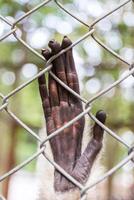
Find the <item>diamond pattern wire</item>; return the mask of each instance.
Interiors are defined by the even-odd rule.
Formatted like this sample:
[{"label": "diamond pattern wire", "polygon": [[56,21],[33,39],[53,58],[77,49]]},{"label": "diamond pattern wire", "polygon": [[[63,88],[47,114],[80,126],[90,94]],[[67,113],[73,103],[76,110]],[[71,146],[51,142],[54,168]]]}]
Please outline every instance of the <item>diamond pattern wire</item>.
[{"label": "diamond pattern wire", "polygon": [[[65,8],[59,1],[55,0],[46,0],[41,3],[17,19],[12,23],[4,17],[0,15],[0,19],[4,22],[10,27],[10,31],[1,37],[0,38],[0,42],[12,35],[23,45],[38,57],[44,61],[46,61],[42,55],[41,55],[28,44],[20,37],[16,34],[18,29],[17,26],[22,20],[36,12],[42,7],[45,6],[51,2],[59,7],[63,11],[65,12],[84,26],[88,27],[89,31],[70,46],[50,58],[46,63],[45,68],[32,78],[10,92],[5,96],[0,92],[0,97],[2,100],[2,105],[0,105],[0,112],[4,110],[23,128],[27,131],[27,133],[32,135],[40,144],[40,149],[36,152],[30,157],[22,163],[9,171],[0,177],[0,183],[9,176],[13,174],[18,171],[25,166],[42,154],[43,154],[46,159],[58,170],[68,179],[76,185],[81,191],[81,200],[86,199],[86,193],[89,189],[93,187],[102,181],[115,172],[131,160],[134,156],[133,147],[129,146],[126,142],[113,131],[103,124],[91,113],[92,103],[97,99],[102,96],[122,82],[130,76],[134,74],[133,63],[128,63],[124,58],[119,55],[106,45],[98,38],[94,34],[96,30],[95,29],[96,24],[123,7],[129,3],[133,3],[133,0],[128,0],[123,3],[119,5],[114,9],[108,12],[104,15],[94,20],[91,24],[87,24]],[[110,170],[100,177],[97,180],[90,184],[85,185],[85,186],[81,184],[67,173],[67,172],[48,157],[50,156],[45,153],[45,144],[52,138],[61,133],[61,131],[72,124],[86,114],[88,114],[90,118],[101,126],[105,130],[107,134],[109,134],[113,137],[119,142],[127,148],[130,154]],[[40,76],[46,72],[50,73],[56,81],[60,83],[63,87],[82,101],[85,105],[84,111],[77,116],[66,124],[48,136],[42,141],[40,137],[16,116],[9,108],[9,99],[24,88],[31,83]],[[90,99],[87,100],[83,98],[78,94],[66,85],[57,77],[53,74],[51,70],[52,66],[51,64],[53,60],[71,48],[77,45],[88,37],[92,37],[99,45],[112,55],[118,59],[124,64],[128,66],[128,70],[126,70],[124,76],[116,81],[105,89],[101,91]]]}]

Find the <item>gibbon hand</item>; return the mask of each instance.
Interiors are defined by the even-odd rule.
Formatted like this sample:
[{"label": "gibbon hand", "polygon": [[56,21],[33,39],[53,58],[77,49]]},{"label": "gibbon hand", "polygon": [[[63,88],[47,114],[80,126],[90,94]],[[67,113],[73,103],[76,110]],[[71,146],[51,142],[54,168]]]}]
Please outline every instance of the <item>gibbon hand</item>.
[{"label": "gibbon hand", "polygon": [[[54,159],[54,161],[58,164],[68,173],[72,176],[79,182],[83,184],[87,181],[93,164],[97,155],[100,151],[102,147],[103,133],[104,131],[96,122],[93,128],[93,135],[86,148],[82,155],[81,154],[82,140],[83,136],[83,132],[85,124],[85,117],[83,117],[77,121],[69,127],[64,129],[61,133],[50,140],[50,143]],[[43,75],[38,78],[40,95],[41,97],[46,123],[47,134],[49,135],[56,130],[63,126],[82,112],[83,112],[82,102],[76,97],[69,92],[53,79],[53,77],[49,73],[48,82],[48,90],[46,83],[45,76]],[[72,48],[66,52],[55,59],[52,63],[52,72],[69,87],[80,95],[78,78],[73,57]],[[51,57],[72,44],[71,40],[66,36],[62,40],[61,46],[57,41],[53,40],[49,41],[48,45],[51,49],[43,49],[42,54],[48,61]],[[72,183],[65,177],[59,172],[55,169],[54,176],[54,185],[55,191],[60,192],[64,192],[77,187]],[[104,124],[106,119],[106,115],[104,111],[98,111],[96,114],[97,119]]]}]

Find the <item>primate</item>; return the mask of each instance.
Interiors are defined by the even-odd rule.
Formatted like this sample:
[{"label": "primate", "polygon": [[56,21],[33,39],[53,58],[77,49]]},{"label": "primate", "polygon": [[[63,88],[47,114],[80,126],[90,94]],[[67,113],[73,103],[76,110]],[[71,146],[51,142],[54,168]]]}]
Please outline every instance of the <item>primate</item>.
[{"label": "primate", "polygon": [[[59,165],[69,174],[81,184],[85,184],[87,182],[93,164],[96,158],[102,147],[103,134],[104,130],[96,123],[94,124],[92,138],[88,143],[83,153],[82,152],[82,141],[85,124],[85,118],[84,116],[72,125],[50,140],[50,144],[53,158],[55,162]],[[45,75],[43,75],[38,78],[39,88],[46,124],[46,130],[48,136],[53,132],[61,127],[74,118],[83,111],[82,101],[69,92],[62,86],[54,80],[50,73],[48,76],[48,85],[47,87]],[[54,182],[52,186],[55,193],[55,198],[52,193],[47,183],[47,180],[45,180],[44,185],[42,185],[38,199],[41,200],[52,200],[56,199],[67,200],[76,200],[80,199],[80,192],[78,188],[70,181],[58,171],[55,168],[53,176]],[[80,94],[79,84],[78,77],[75,66],[73,55],[72,48],[58,57],[52,62],[52,72],[69,87],[79,94]],[[54,55],[58,53],[62,50],[68,47],[72,44],[71,40],[65,35],[61,44],[54,40],[49,41],[48,46],[50,47],[47,49],[43,49],[42,54],[47,61]],[[97,119],[104,123],[106,119],[106,115],[104,111],[100,110],[96,114]],[[44,179],[50,179],[50,172],[44,169],[45,173],[49,173]],[[51,194],[46,196],[45,192]]]}]

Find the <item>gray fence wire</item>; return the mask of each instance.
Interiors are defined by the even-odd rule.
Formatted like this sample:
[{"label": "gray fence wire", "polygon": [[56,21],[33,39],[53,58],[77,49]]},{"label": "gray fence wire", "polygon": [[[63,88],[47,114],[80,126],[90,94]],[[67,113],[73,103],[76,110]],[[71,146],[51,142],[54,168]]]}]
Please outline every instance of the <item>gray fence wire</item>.
[{"label": "gray fence wire", "polygon": [[[88,27],[89,31],[70,46],[60,52],[56,55],[52,56],[46,63],[45,68],[32,78],[10,92],[5,96],[0,92],[0,97],[2,101],[2,105],[0,107],[0,112],[4,110],[23,128],[27,131],[27,133],[32,135],[40,144],[40,149],[30,157],[22,163],[9,171],[0,177],[0,183],[9,176],[15,173],[35,159],[42,154],[43,154],[46,159],[58,170],[68,179],[76,185],[81,191],[81,200],[86,200],[86,193],[88,190],[104,180],[115,172],[131,160],[133,159],[134,155],[133,147],[129,145],[120,137],[113,131],[103,124],[91,113],[92,103],[97,99],[105,94],[118,85],[130,76],[134,74],[134,67],[133,63],[130,63],[107,46],[98,38],[94,35],[96,26],[98,23],[126,5],[134,2],[133,0],[128,0],[118,6],[95,20],[90,24],[86,23],[77,17],[63,6],[59,1],[55,0],[46,0],[17,19],[12,23],[5,17],[0,15],[0,19],[6,23],[10,27],[10,31],[1,37],[0,40],[1,42],[5,39],[12,35],[23,45],[33,53],[39,58],[44,61],[46,61],[42,55],[41,55],[20,37],[19,37],[17,32],[18,28],[17,25],[23,20],[34,13],[38,11],[41,7],[46,6],[51,2],[58,6],[61,10],[65,12],[84,26]],[[45,144],[52,138],[59,134],[67,127],[71,125],[86,114],[88,114],[90,118],[98,124],[109,134],[128,149],[128,155],[120,162],[110,170],[103,175],[98,178],[97,180],[90,184],[82,185],[76,180],[72,177],[62,168],[49,158],[45,151]],[[66,124],[48,136],[42,141],[42,139],[20,119],[9,109],[9,99],[24,88],[31,83],[40,76],[46,72],[50,73],[53,78],[72,94],[81,100],[85,105],[84,111],[77,116]],[[105,89],[101,91],[90,99],[88,100],[84,99],[78,94],[70,88],[57,77],[53,74],[51,70],[52,66],[51,64],[53,60],[71,48],[77,45],[88,37],[92,37],[99,45],[112,55],[121,61],[123,64],[128,66],[128,70],[126,70],[124,76],[116,81]]]}]

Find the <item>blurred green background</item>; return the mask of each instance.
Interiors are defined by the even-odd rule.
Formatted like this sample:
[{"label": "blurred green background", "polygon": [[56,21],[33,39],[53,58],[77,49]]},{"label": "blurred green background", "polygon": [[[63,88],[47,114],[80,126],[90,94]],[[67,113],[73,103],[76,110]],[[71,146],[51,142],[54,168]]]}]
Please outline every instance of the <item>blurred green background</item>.
[{"label": "blurred green background", "polygon": [[[81,92],[82,96],[88,99],[92,97],[100,91],[108,86],[122,76],[129,67],[117,59],[101,47],[90,37],[74,47],[74,56],[80,83]],[[78,22],[62,10],[53,1],[51,2],[23,20],[17,26],[18,28],[17,33],[23,40],[40,53],[42,48],[46,47],[49,40],[53,38],[61,42],[63,36],[68,35],[72,41],[76,41],[88,31],[88,28]],[[0,93],[6,95],[14,89],[37,74],[39,68],[44,68],[45,63],[16,40],[14,36],[11,36],[0,42]],[[100,109],[106,110],[107,116],[107,126],[113,130],[125,140],[128,144],[133,145],[134,139],[133,130],[134,132],[134,79],[131,75],[129,78],[113,89],[95,101],[92,109],[93,113]],[[95,29],[95,35],[99,37],[102,41],[129,62],[132,63],[134,58],[134,41],[133,37],[134,33],[134,8],[132,2],[125,6],[97,24]],[[0,174],[2,174],[23,161],[37,151],[37,141],[20,126],[3,110],[0,114]],[[38,134],[39,131],[43,125],[44,121],[37,81],[35,80],[29,85],[17,93],[9,99],[9,107],[14,114],[18,117],[34,131]],[[82,20],[89,24],[95,19],[118,5],[120,1],[116,0],[81,0],[63,0],[62,3],[70,12],[77,16]],[[116,185],[121,181],[125,191],[126,191],[124,199],[131,199],[131,189],[134,183],[134,177],[133,164],[129,163],[118,172],[109,178],[105,187],[108,199],[112,197],[118,199],[122,192],[115,192]],[[12,22],[43,1],[36,0],[32,1],[26,0],[0,0],[0,14]],[[127,149],[116,141],[106,133],[105,142],[105,149],[103,155],[102,161],[105,171],[107,171],[127,155]],[[0,20],[0,38],[10,30],[10,26],[6,24],[3,20]],[[9,184],[8,179],[1,184],[1,191],[7,197]],[[24,169],[29,173],[34,173],[36,166],[35,160]],[[0,98],[0,104],[3,102]]]}]

